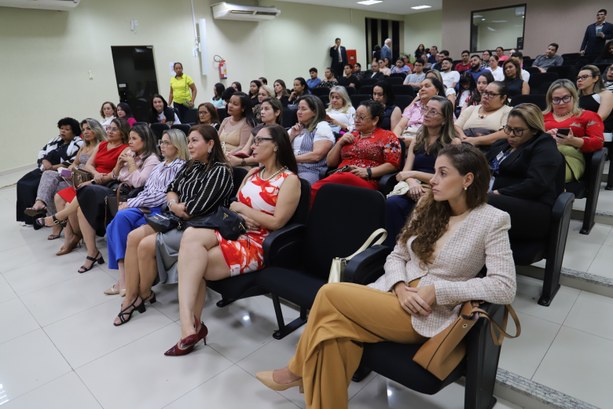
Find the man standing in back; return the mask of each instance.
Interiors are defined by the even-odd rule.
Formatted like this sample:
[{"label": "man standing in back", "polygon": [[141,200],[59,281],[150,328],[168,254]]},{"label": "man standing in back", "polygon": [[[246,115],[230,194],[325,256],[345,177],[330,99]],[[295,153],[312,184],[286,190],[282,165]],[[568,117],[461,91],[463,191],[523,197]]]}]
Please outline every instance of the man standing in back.
[{"label": "man standing in back", "polygon": [[607,41],[613,39],[613,25],[605,21],[607,14],[607,10],[601,8],[597,13],[596,18],[596,22],[587,26],[581,46],[580,53],[588,57],[590,62],[597,58],[602,52]]},{"label": "man standing in back", "polygon": [[340,78],[342,76],[344,67],[348,62],[346,50],[345,46],[341,46],[341,39],[336,37],[335,41],[335,45],[330,48],[329,53],[331,60],[331,68],[334,73],[336,78]]},{"label": "man standing in back", "polygon": [[392,47],[392,42],[390,38],[388,38],[384,41],[384,45],[381,49],[381,59],[387,58],[389,62],[393,61],[392,56],[392,52],[391,45]]}]

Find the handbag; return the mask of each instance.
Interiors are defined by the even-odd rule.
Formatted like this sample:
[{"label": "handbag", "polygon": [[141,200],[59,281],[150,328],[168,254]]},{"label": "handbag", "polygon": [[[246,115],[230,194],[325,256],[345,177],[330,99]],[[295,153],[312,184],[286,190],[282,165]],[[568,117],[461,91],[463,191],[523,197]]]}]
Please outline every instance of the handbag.
[{"label": "handbag", "polygon": [[[495,345],[500,346],[505,338],[517,338],[521,332],[521,326],[516,313],[511,305],[504,305],[505,309],[502,324],[497,323],[487,312],[479,307],[479,301],[467,301],[462,306],[459,315],[454,322],[441,332],[427,340],[419,349],[413,357],[413,360],[440,380],[446,379],[451,372],[460,364],[466,353],[465,337],[481,317],[490,321],[490,334]],[[506,332],[506,327],[509,313],[513,319],[516,329],[516,335],[511,335]]]},{"label": "handbag", "polygon": [[244,219],[237,213],[225,207],[220,206],[215,213],[199,218],[187,220],[185,223],[187,227],[204,228],[208,228],[218,230],[222,237],[228,240],[235,240],[247,231]]},{"label": "handbag", "polygon": [[173,213],[168,211],[164,213],[159,213],[154,215],[146,214],[144,216],[147,224],[153,228],[155,232],[161,233],[165,233],[176,228],[178,228],[182,221],[180,218]]},{"label": "handbag", "polygon": [[351,255],[346,257],[333,257],[328,280],[328,283],[334,283],[343,281],[343,272],[347,264],[351,259],[371,246],[382,244],[387,237],[387,231],[383,228],[378,228],[373,232],[358,250]]},{"label": "handbag", "polygon": [[86,171],[79,169],[74,169],[72,172],[72,182],[73,186],[75,189],[79,187],[79,185],[83,183],[88,181],[93,180],[93,175],[90,173]]}]

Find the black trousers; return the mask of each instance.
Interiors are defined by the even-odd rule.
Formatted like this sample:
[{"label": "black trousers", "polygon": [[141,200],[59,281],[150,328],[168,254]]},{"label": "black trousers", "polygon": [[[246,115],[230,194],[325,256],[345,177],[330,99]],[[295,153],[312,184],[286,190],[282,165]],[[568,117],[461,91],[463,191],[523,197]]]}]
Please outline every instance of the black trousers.
[{"label": "black trousers", "polygon": [[40,169],[36,169],[24,175],[17,183],[16,217],[16,221],[24,222],[27,224],[34,224],[34,218],[25,215],[24,213],[25,209],[32,206],[35,202],[39,183],[42,176],[42,172]]},{"label": "black trousers", "polygon": [[510,214],[511,220],[511,228],[509,232],[510,239],[523,239],[536,240],[546,238],[550,228],[552,208],[545,204],[538,202],[502,195],[498,195],[490,193],[488,199],[489,204]]}]

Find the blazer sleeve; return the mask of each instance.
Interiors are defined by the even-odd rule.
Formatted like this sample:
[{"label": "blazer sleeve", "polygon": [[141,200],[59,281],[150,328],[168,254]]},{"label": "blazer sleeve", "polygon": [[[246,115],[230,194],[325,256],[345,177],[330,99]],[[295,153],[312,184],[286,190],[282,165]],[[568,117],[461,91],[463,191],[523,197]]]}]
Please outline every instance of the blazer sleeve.
[{"label": "blazer sleeve", "polygon": [[585,48],[587,45],[589,36],[589,32],[591,25],[588,25],[585,31],[583,39],[580,47],[580,51],[585,50]]},{"label": "blazer sleeve", "polygon": [[153,170],[160,162],[158,157],[154,154],[150,154],[145,160],[140,168],[123,178],[120,178],[122,182],[126,182],[127,183],[134,188],[138,188],[144,186],[147,179]]},{"label": "blazer sleeve", "polygon": [[374,283],[369,284],[369,287],[375,288],[384,291],[390,291],[396,283],[403,281],[407,281],[407,263],[411,260],[407,244],[396,243],[396,244],[392,252],[387,257],[384,267],[384,274],[377,279]]},{"label": "blazer sleeve", "polygon": [[514,300],[516,289],[516,272],[509,241],[508,232],[510,228],[510,217],[506,212],[496,211],[490,219],[486,232],[478,232],[485,234],[484,248],[475,249],[475,251],[485,251],[487,274],[485,277],[472,278],[466,281],[452,281],[440,280],[435,283],[436,303],[440,305],[455,305],[470,300],[480,300],[497,304],[510,304]]}]

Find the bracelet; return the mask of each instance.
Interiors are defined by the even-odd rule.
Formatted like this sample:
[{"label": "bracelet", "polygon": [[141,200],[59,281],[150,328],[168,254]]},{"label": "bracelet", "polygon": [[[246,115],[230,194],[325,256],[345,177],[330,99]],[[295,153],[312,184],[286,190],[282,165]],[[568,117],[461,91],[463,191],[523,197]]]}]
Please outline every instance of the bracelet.
[{"label": "bracelet", "polygon": [[366,169],[368,177],[368,179],[371,179],[372,177],[372,171],[370,167],[366,168]]},{"label": "bracelet", "polygon": [[117,180],[117,176],[115,175],[114,171],[111,171],[111,176],[113,180]]}]

